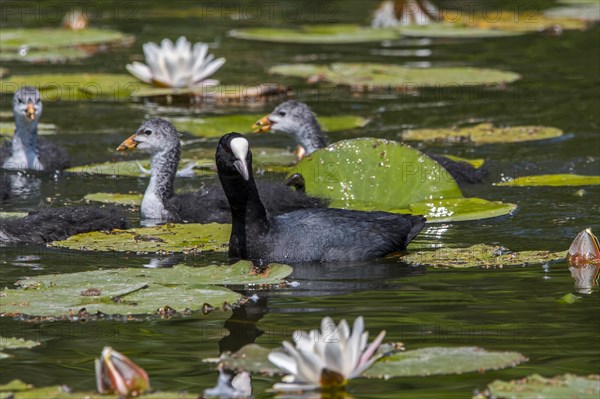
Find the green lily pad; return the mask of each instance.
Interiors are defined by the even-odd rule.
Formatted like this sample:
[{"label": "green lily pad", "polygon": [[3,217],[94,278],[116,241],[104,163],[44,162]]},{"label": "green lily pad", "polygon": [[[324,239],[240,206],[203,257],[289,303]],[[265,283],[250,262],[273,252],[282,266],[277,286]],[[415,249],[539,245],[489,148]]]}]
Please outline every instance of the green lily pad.
[{"label": "green lily pad", "polygon": [[30,349],[40,345],[40,342],[27,340],[20,338],[14,338],[16,337],[9,338],[0,336],[0,350],[11,349],[23,349],[21,348]]},{"label": "green lily pad", "polygon": [[399,27],[398,30],[402,35],[410,37],[446,38],[489,38],[514,36],[526,33],[488,28],[466,27],[458,24],[448,23],[431,23],[426,25],[415,25]]},{"label": "green lily pad", "polygon": [[488,85],[510,83],[519,79],[521,75],[511,72],[498,70],[467,67],[452,67],[414,68],[388,64],[364,63],[335,63],[328,65],[304,64],[285,64],[272,67],[268,70],[269,73],[295,77],[305,78],[314,81],[324,80],[335,84],[367,89],[404,88],[414,89],[424,87]]},{"label": "green lily pad", "polygon": [[[192,134],[198,137],[221,137],[226,132],[233,131],[243,133],[250,133],[252,125],[264,115],[259,114],[238,114],[234,115],[223,115],[192,119],[188,118],[177,118],[172,121],[180,131],[184,131]],[[318,118],[321,125],[325,131],[343,131],[365,126],[370,120],[354,115],[337,115],[335,116],[322,116]]]},{"label": "green lily pad", "polygon": [[88,58],[93,54],[90,52],[75,48],[53,48],[49,49],[37,50],[35,49],[22,52],[18,50],[6,51],[3,49],[0,53],[0,61],[18,61],[32,63],[64,63],[69,61],[80,60]]},{"label": "green lily pad", "polygon": [[396,377],[422,376],[460,374],[471,372],[481,372],[485,370],[496,370],[515,366],[528,360],[521,354],[517,352],[493,352],[475,347],[460,347],[454,348],[432,347],[396,353],[377,362],[362,375],[372,378],[382,378],[386,379]]},{"label": "green lily pad", "polygon": [[510,266],[524,266],[534,264],[540,264],[565,259],[567,251],[558,252],[540,251],[531,251],[513,252],[501,247],[482,244],[478,244],[473,246],[465,248],[441,248],[434,251],[428,251],[414,252],[402,257],[402,261],[417,265],[424,265],[443,268],[470,268],[474,267],[485,268],[500,268]]},{"label": "green lily pad", "polygon": [[325,25],[304,25],[294,28],[272,28],[266,27],[239,29],[230,31],[229,35],[233,37],[241,39],[283,43],[324,44],[346,44],[370,42],[395,39],[400,36],[396,31],[388,29],[376,29],[350,24],[329,24]]},{"label": "green lily pad", "polygon": [[[38,135],[51,135],[56,134],[57,127],[53,124],[40,122],[38,125]],[[12,137],[14,133],[16,128],[14,122],[0,122],[0,135],[9,135]]]},{"label": "green lily pad", "polygon": [[206,304],[216,307],[226,303],[236,303],[242,296],[219,285],[251,285],[278,284],[293,271],[288,265],[272,264],[261,274],[257,274],[251,262],[241,261],[231,265],[214,265],[203,267],[190,267],[183,265],[177,265],[172,268],[140,269],[136,268],[116,269],[32,277],[17,281],[18,289],[6,289],[1,292],[3,299],[0,305],[0,313],[7,315],[25,314],[30,316],[51,317],[67,316],[78,313],[84,307],[89,314],[97,313],[129,315],[142,314],[154,314],[159,309],[167,306],[180,312],[187,310],[200,310]]},{"label": "green lily pad", "polygon": [[26,212],[2,212],[4,211],[0,212],[0,220],[10,219],[14,219],[24,217],[28,215],[28,213]]},{"label": "green lily pad", "polygon": [[[394,349],[393,354],[382,358],[362,375],[371,378],[384,378],[418,376],[458,374],[468,372],[479,372],[483,370],[494,370],[509,367],[513,367],[527,360],[524,356],[516,352],[489,352],[483,349],[475,347],[463,347],[453,348],[434,347],[401,352]],[[268,354],[272,351],[256,344],[248,344],[233,354],[223,354],[219,359],[219,365],[230,370],[251,372],[270,376],[282,374],[282,371],[268,361]]]},{"label": "green lily pad", "polygon": [[477,220],[496,217],[511,214],[518,206],[510,203],[504,203],[500,201],[489,201],[479,198],[450,198],[452,199],[430,200],[411,204],[405,209],[393,209],[392,212],[399,213],[406,213],[422,215],[426,217],[429,223],[439,223]]},{"label": "green lily pad", "polygon": [[526,176],[516,178],[511,180],[495,183],[496,186],[550,186],[554,187],[571,186],[600,185],[600,176],[591,176],[571,174],[555,174],[553,175],[548,175]]},{"label": "green lily pad", "polygon": [[123,33],[114,30],[89,28],[82,30],[78,30],[42,28],[28,28],[26,29],[3,29],[0,39],[0,47],[2,51],[17,50],[24,46],[34,49],[41,49],[61,47],[72,47],[84,45],[118,44],[132,39]]},{"label": "green lily pad", "polygon": [[93,232],[76,235],[62,241],[55,241],[49,245],[55,247],[89,251],[108,251],[163,254],[174,253],[198,253],[208,251],[227,251],[231,229],[231,225],[211,223],[212,224],[170,224],[152,227],[138,228],[126,230],[115,230],[111,232]]},{"label": "green lily pad", "polygon": [[305,177],[306,192],[312,195],[329,199],[332,207],[361,210],[381,210],[400,213],[424,214],[433,221],[447,221],[470,220],[499,216],[512,212],[516,206],[499,202],[491,202],[476,198],[465,199],[457,184],[444,168],[427,156],[415,149],[398,142],[371,138],[362,138],[337,142],[306,157],[293,168],[291,173],[299,172]]},{"label": "green lily pad", "polygon": [[485,159],[475,159],[465,158],[447,154],[443,154],[442,156],[456,162],[461,162],[469,164],[475,168],[478,169],[482,167],[485,163]]},{"label": "green lily pad", "polygon": [[105,203],[117,204],[124,205],[140,205],[143,198],[143,194],[137,193],[130,193],[126,194],[116,193],[108,193],[101,192],[97,193],[92,193],[85,195],[83,199],[89,201]]},{"label": "green lily pad", "polygon": [[595,1],[593,2],[587,2],[573,3],[569,6],[552,8],[544,11],[544,17],[555,19],[558,18],[566,18],[590,21],[596,21],[600,20],[600,3]]},{"label": "green lily pad", "polygon": [[102,74],[51,74],[29,75],[16,75],[0,80],[0,92],[11,94],[23,86],[27,85],[37,87],[40,91],[44,101],[91,101],[95,100],[112,101],[120,101],[129,99],[137,93],[144,85],[132,76],[123,74]]},{"label": "green lily pad", "polygon": [[535,374],[519,380],[507,381],[497,380],[488,385],[485,391],[481,394],[476,396],[475,399],[494,398],[527,399],[532,398],[566,398],[589,399],[597,399],[600,395],[600,375],[591,375],[586,377],[569,374],[560,375],[552,378],[547,378]]},{"label": "green lily pad", "polygon": [[276,84],[264,83],[259,85],[239,84],[233,84],[194,88],[166,88],[152,87],[141,83],[139,89],[133,95],[140,98],[149,97],[192,97],[205,99],[208,101],[225,103],[248,102],[264,102],[268,100],[273,101],[278,98],[285,99],[289,92],[289,87]]},{"label": "green lily pad", "polygon": [[446,21],[457,25],[463,27],[491,30],[499,30],[513,32],[521,32],[525,33],[542,31],[557,25],[559,25],[566,30],[582,30],[587,28],[586,22],[580,19],[570,18],[552,18],[540,13],[538,10],[525,10],[519,13],[507,10],[503,10],[492,17],[484,13],[474,13],[464,14],[448,13],[444,14]]},{"label": "green lily pad", "polygon": [[[134,177],[149,176],[141,171],[138,165],[138,163],[146,169],[150,170],[150,161],[147,159],[143,160],[122,161],[114,162],[107,162],[95,164],[84,165],[73,167],[66,169],[66,172],[85,174]],[[199,161],[187,158],[185,158],[180,161],[180,165],[187,165],[191,163],[196,163],[194,174],[198,176],[211,175],[215,173],[206,168],[207,164],[206,160],[201,160]],[[214,161],[208,164],[213,165]]]},{"label": "green lily pad", "polygon": [[438,129],[419,129],[406,131],[402,133],[402,139],[406,141],[418,141],[451,143],[455,142],[464,143],[471,143],[477,145],[507,143],[515,143],[550,139],[559,137],[563,135],[562,130],[553,127],[537,126],[531,126],[495,127],[489,123],[484,123],[469,127],[450,129],[446,128]]},{"label": "green lily pad", "polygon": [[[34,388],[32,385],[26,384],[20,380],[14,380],[6,384],[0,386],[0,398],[3,399],[76,399],[84,398],[89,399],[119,399],[118,394],[110,395],[93,392],[72,391],[65,386],[49,386],[41,388]],[[155,391],[151,393],[144,393],[141,397],[145,398],[168,399],[197,399],[199,395],[185,392],[171,392]]]}]

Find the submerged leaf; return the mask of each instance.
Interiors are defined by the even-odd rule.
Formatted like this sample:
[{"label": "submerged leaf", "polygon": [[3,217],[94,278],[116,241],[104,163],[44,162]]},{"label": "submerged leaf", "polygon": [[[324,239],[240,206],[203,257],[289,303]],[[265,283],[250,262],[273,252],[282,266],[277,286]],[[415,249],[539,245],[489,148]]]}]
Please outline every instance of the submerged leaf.
[{"label": "submerged leaf", "polygon": [[492,69],[486,69],[467,67],[447,67],[415,68],[389,64],[363,63],[335,63],[328,65],[306,64],[286,64],[274,66],[269,69],[269,73],[302,78],[318,81],[322,80],[331,82],[338,85],[344,85],[361,88],[374,89],[397,88],[416,89],[426,87],[490,85],[514,82],[521,77],[516,73]]},{"label": "submerged leaf", "polygon": [[[227,115],[211,116],[203,118],[177,118],[172,121],[179,131],[187,132],[199,137],[220,137],[226,132],[233,131],[243,133],[251,133],[251,126],[263,116],[260,114],[236,114],[234,115]],[[359,116],[351,115],[337,115],[333,116],[321,116],[317,119],[325,131],[339,131],[352,129],[365,126],[368,122],[368,120]]]},{"label": "submerged leaf", "polygon": [[83,199],[89,201],[105,203],[109,203],[125,205],[140,205],[142,201],[143,194],[135,193],[124,194],[118,193],[104,193],[100,192],[98,193],[92,193],[85,195]]},{"label": "submerged leaf", "polygon": [[72,236],[63,241],[55,241],[49,245],[55,247],[89,251],[109,251],[147,253],[186,253],[191,252],[198,253],[208,251],[227,251],[231,229],[231,225],[211,223],[212,224],[169,224],[152,227],[137,228],[126,230],[115,230],[111,232],[91,232]]},{"label": "submerged leaf", "polygon": [[551,186],[555,187],[570,186],[600,185],[600,176],[590,176],[571,174],[556,174],[554,175],[545,175],[525,176],[502,182],[495,183],[496,186]]},{"label": "submerged leaf", "polygon": [[402,261],[412,264],[446,268],[468,268],[472,267],[489,268],[498,268],[508,266],[524,266],[532,264],[539,264],[551,261],[564,260],[567,251],[560,252],[538,251],[531,251],[513,252],[505,248],[501,247],[482,244],[478,244],[465,248],[443,248],[431,251],[414,252],[402,257]]},{"label": "submerged leaf", "polygon": [[131,40],[126,34],[114,30],[89,28],[82,30],[54,29],[50,28],[25,28],[13,29],[3,28],[0,40],[0,47],[2,51],[17,50],[24,46],[28,48],[39,49],[62,47],[71,47],[85,45],[116,44]]},{"label": "submerged leaf", "polygon": [[468,372],[481,372],[487,370],[496,370],[510,367],[514,367],[528,359],[518,352],[492,352],[476,347],[459,347],[455,348],[437,347],[432,347],[397,353],[384,358],[377,362],[362,375],[372,378],[390,378],[399,377],[462,374]]},{"label": "submerged leaf", "polygon": [[0,306],[0,313],[9,315],[24,314],[31,316],[67,316],[76,314],[84,307],[89,314],[97,313],[130,315],[143,314],[155,314],[159,308],[169,307],[181,312],[187,309],[200,311],[206,303],[216,308],[224,303],[236,303],[242,296],[230,290],[216,285],[278,284],[293,271],[290,266],[271,263],[263,274],[257,274],[250,261],[241,261],[232,265],[215,265],[203,267],[190,267],[183,265],[177,265],[171,268],[141,269],[137,268],[115,269],[31,277],[16,282],[18,289],[6,289],[1,292],[3,297]]},{"label": "submerged leaf", "polygon": [[485,391],[481,394],[476,396],[477,399],[492,398],[507,398],[518,399],[541,398],[567,398],[590,399],[597,399],[600,394],[600,375],[591,375],[586,377],[569,374],[560,375],[552,378],[547,378],[534,374],[519,380],[507,381],[497,380],[488,385]]},{"label": "submerged leaf", "polygon": [[564,133],[559,129],[551,127],[536,126],[495,127],[490,123],[484,123],[469,127],[449,129],[448,128],[432,129],[424,129],[410,130],[402,133],[402,139],[406,141],[431,141],[452,143],[457,142],[464,143],[462,142],[472,143],[476,145],[504,143],[515,143],[529,141],[542,140],[560,137]]},{"label": "submerged leaf", "polygon": [[326,25],[304,25],[289,29],[285,28],[274,28],[266,27],[239,29],[230,31],[229,35],[236,38],[250,40],[285,43],[320,44],[345,44],[370,42],[395,39],[399,37],[398,33],[391,29],[376,29],[349,24],[328,24]]}]

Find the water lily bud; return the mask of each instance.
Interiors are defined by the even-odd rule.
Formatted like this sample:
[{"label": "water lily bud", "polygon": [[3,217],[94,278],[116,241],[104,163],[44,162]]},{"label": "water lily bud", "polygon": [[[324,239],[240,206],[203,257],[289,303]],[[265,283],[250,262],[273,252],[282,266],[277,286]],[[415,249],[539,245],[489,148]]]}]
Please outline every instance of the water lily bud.
[{"label": "water lily bud", "polygon": [[102,352],[101,358],[95,360],[96,378],[98,392],[104,394],[117,393],[122,397],[130,398],[138,396],[150,389],[150,384],[148,374],[141,368],[124,355],[114,350],[110,347],[105,347]]},{"label": "water lily bud", "polygon": [[592,232],[590,228],[588,228],[581,232],[580,232],[572,243],[568,251],[567,260],[571,266],[581,266],[589,264],[600,264],[600,246],[597,239]]}]

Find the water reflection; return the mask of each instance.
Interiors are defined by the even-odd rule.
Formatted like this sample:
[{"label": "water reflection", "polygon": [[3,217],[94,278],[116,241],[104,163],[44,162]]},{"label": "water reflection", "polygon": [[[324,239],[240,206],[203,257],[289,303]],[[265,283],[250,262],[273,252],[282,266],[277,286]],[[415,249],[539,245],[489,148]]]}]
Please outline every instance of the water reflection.
[{"label": "water reflection", "polygon": [[589,264],[581,266],[578,267],[574,266],[568,267],[571,275],[575,281],[574,287],[579,293],[584,294],[591,294],[593,291],[593,287],[598,287],[598,281],[600,273],[600,265]]}]

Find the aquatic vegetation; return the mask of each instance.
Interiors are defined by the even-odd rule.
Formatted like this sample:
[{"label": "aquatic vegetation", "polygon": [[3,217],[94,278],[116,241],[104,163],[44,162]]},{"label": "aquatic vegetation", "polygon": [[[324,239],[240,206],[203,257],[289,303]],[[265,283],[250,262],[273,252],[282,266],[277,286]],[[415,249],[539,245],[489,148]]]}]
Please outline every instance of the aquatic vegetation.
[{"label": "aquatic vegetation", "polygon": [[505,84],[513,82],[521,78],[519,74],[502,70],[467,67],[440,67],[418,68],[389,64],[367,63],[347,63],[341,62],[327,65],[309,64],[287,64],[277,65],[269,68],[268,73],[292,77],[304,78],[313,83],[325,81],[338,85],[348,86],[358,90],[378,90],[394,88],[409,91],[415,91],[421,88],[445,86],[466,86],[495,85],[500,87]]},{"label": "aquatic vegetation", "polygon": [[440,20],[441,16],[436,6],[427,0],[384,0],[375,11],[371,23],[372,28],[391,28],[400,26],[421,25],[427,25],[433,22]]},{"label": "aquatic vegetation", "polygon": [[600,185],[600,176],[594,176],[570,174],[553,174],[549,175],[541,175],[523,176],[496,183],[493,185],[500,186],[515,186],[519,187],[540,186],[558,187],[569,186],[577,186]]},{"label": "aquatic vegetation", "polygon": [[570,264],[576,266],[592,263],[600,263],[600,246],[598,240],[589,227],[578,234],[572,243],[568,251],[567,259]]},{"label": "aquatic vegetation", "polygon": [[488,385],[486,389],[481,393],[474,396],[474,399],[509,398],[517,399],[540,398],[565,398],[596,399],[600,393],[600,375],[580,376],[572,374],[559,375],[551,378],[544,377],[537,374],[534,374],[522,379],[509,381],[497,380]]},{"label": "aquatic vegetation", "polygon": [[208,53],[208,44],[199,42],[192,45],[183,35],[174,43],[168,39],[163,39],[160,46],[153,42],[143,44],[146,64],[135,62],[126,66],[128,71],[143,82],[159,87],[181,88],[215,86],[219,84],[218,80],[207,79],[225,64],[225,58],[215,59],[214,55]]},{"label": "aquatic vegetation", "polygon": [[124,355],[110,347],[104,347],[100,358],[95,360],[95,364],[96,380],[98,392],[104,394],[117,393],[124,398],[139,396],[150,389],[150,383],[148,375],[145,370],[136,364]]},{"label": "aquatic vegetation", "polygon": [[378,359],[377,350],[385,335],[385,331],[380,332],[374,341],[367,348],[368,332],[364,331],[364,321],[361,315],[354,320],[352,332],[344,319],[336,326],[331,318],[325,317],[322,321],[320,330],[313,330],[309,332],[299,331],[294,332],[295,346],[286,341],[282,342],[285,353],[278,350],[271,352],[268,357],[270,361],[289,374],[283,379],[284,383],[276,383],[273,388],[279,391],[302,391],[320,389],[334,389],[343,388],[350,379],[358,377]]}]

